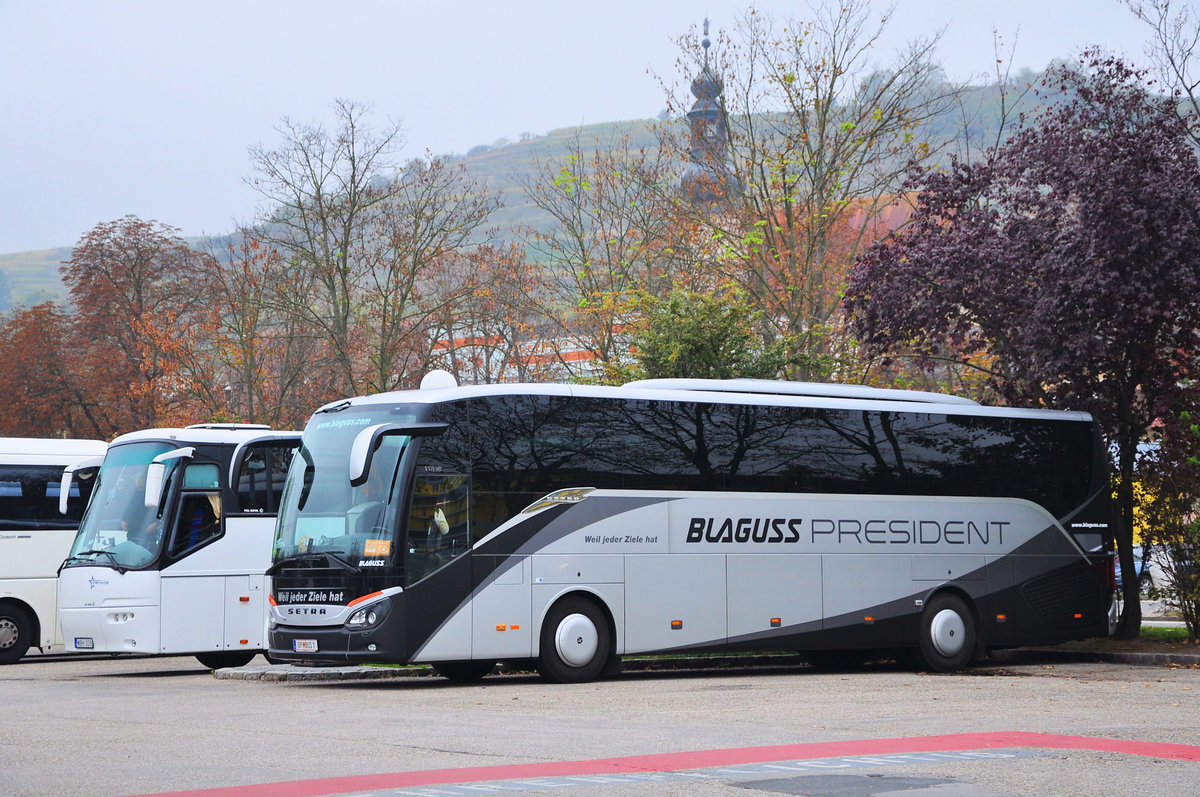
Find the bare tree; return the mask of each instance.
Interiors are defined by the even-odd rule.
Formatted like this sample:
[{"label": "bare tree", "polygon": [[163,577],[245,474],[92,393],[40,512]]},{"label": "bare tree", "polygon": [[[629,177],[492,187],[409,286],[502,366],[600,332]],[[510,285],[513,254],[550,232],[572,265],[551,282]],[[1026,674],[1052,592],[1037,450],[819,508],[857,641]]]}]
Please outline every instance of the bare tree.
[{"label": "bare tree", "polygon": [[1125,0],[1126,4],[1135,15],[1152,29],[1152,39],[1147,48],[1147,52],[1163,86],[1174,95],[1179,103],[1179,112],[1186,124],[1193,142],[1200,146],[1200,53],[1197,48],[1200,43],[1200,17],[1194,5],[1184,4],[1175,11],[1172,7],[1172,0]]},{"label": "bare tree", "polygon": [[285,117],[277,130],[283,138],[278,148],[251,147],[250,156],[258,175],[247,181],[269,201],[258,235],[281,253],[292,273],[291,288],[282,311],[310,323],[328,342],[333,366],[341,376],[344,390],[357,392],[354,327],[358,311],[355,282],[363,269],[361,252],[374,209],[396,193],[394,156],[403,140],[401,122],[393,122],[377,133],[366,124],[367,106],[339,98],[332,105],[339,127],[331,133],[319,124],[304,124]]}]

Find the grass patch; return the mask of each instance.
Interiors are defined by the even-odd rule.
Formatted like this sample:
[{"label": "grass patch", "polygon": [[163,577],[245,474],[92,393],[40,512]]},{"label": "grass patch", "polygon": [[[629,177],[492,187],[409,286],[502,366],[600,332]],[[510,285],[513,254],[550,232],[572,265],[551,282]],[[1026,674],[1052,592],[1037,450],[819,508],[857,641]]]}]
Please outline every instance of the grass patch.
[{"label": "grass patch", "polygon": [[1148,641],[1172,644],[1173,643],[1186,643],[1188,639],[1187,629],[1182,627],[1170,627],[1142,626],[1140,633],[1140,638]]}]

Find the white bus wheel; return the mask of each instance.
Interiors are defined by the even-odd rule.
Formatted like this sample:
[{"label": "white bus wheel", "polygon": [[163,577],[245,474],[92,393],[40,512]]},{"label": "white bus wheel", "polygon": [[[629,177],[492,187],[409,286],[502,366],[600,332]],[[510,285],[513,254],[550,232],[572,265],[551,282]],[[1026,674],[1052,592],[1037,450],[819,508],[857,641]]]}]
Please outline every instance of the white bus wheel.
[{"label": "white bus wheel", "polygon": [[541,633],[538,669],[543,678],[558,683],[573,683],[591,681],[600,674],[609,658],[612,645],[610,630],[603,612],[590,600],[577,596],[568,596],[554,605],[546,616]]},{"label": "white bus wheel", "polygon": [[976,644],[976,631],[974,618],[964,600],[953,593],[943,593],[934,597],[926,606],[921,619],[920,648],[922,658],[931,671],[950,672],[964,667],[972,658]]},{"label": "white bus wheel", "polygon": [[33,624],[28,613],[23,608],[11,603],[0,605],[0,664],[6,664],[15,662],[25,655],[31,645],[33,638]]}]

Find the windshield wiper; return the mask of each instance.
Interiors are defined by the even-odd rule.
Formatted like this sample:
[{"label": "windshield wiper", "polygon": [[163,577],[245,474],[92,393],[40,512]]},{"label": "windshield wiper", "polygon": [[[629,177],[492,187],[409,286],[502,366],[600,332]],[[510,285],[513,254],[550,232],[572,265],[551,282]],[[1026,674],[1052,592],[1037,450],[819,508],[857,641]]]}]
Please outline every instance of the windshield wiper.
[{"label": "windshield wiper", "polygon": [[339,412],[351,406],[352,402],[348,399],[347,400],[329,407],[318,410],[315,414],[334,413]]},{"label": "windshield wiper", "polygon": [[332,552],[305,552],[283,557],[272,564],[266,571],[266,575],[273,575],[285,567],[296,565],[314,566],[322,562],[327,565],[334,564],[340,568],[356,574],[359,570],[349,561]]},{"label": "windshield wiper", "polygon": [[82,558],[87,556],[104,555],[108,557],[112,566],[118,573],[123,574],[129,570],[118,562],[114,554],[107,550],[86,550],[68,557],[59,568],[59,573],[69,562],[83,562],[94,563],[96,561]]}]

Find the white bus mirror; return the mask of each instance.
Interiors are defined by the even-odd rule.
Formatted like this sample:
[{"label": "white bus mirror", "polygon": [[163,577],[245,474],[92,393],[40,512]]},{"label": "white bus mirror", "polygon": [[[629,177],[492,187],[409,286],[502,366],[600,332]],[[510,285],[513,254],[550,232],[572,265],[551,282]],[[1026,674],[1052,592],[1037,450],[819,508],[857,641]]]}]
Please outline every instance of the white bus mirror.
[{"label": "white bus mirror", "polygon": [[77,471],[98,468],[103,464],[103,457],[96,457],[74,463],[65,467],[60,481],[59,508],[60,514],[66,515],[68,511],[68,501],[74,476]]},{"label": "white bus mirror", "polygon": [[190,458],[194,455],[195,447],[187,447],[166,452],[154,458],[147,469],[144,505],[148,508],[158,509],[160,503],[166,470],[166,462],[176,459],[185,458]]},{"label": "white bus mirror", "polygon": [[351,447],[349,459],[349,476],[351,486],[359,486],[366,481],[374,453],[381,438],[388,435],[426,436],[442,434],[450,425],[443,423],[417,423],[401,424],[383,423],[367,427],[357,434]]}]

